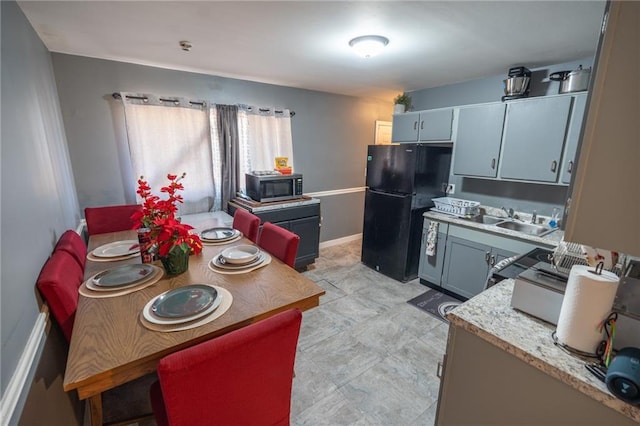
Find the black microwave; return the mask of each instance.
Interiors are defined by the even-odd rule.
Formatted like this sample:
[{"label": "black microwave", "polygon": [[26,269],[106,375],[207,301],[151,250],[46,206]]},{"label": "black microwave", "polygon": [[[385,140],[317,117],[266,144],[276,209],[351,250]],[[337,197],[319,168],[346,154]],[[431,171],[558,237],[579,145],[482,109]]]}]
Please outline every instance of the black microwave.
[{"label": "black microwave", "polygon": [[246,183],[246,194],[252,199],[259,202],[265,202],[280,201],[296,199],[303,197],[303,179],[301,174],[297,174],[281,175],[248,173],[245,175]]}]

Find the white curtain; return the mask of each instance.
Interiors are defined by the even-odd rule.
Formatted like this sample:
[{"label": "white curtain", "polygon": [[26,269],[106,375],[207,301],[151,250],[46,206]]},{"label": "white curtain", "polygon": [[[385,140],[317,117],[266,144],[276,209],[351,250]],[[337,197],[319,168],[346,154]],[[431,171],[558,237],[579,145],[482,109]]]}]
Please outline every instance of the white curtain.
[{"label": "white curtain", "polygon": [[[256,170],[274,170],[276,157],[287,157],[289,166],[293,168],[293,148],[292,144],[290,111],[286,109],[280,110],[252,107],[242,105],[238,112],[238,121],[240,145],[240,176],[244,176],[245,173]],[[243,192],[245,188],[245,182],[242,178],[238,185]]]},{"label": "white curtain", "polygon": [[164,100],[147,95],[137,96],[146,100],[129,100],[123,92],[127,133],[134,177],[144,176],[150,185],[153,193],[164,199],[167,195],[160,193],[160,188],[168,184],[167,174],[181,175],[185,171],[187,176],[182,181],[185,188],[181,193],[185,203],[179,206],[179,215],[211,211],[214,207],[216,195],[214,188],[214,168],[213,163],[209,111],[204,102],[200,105],[180,99]]}]

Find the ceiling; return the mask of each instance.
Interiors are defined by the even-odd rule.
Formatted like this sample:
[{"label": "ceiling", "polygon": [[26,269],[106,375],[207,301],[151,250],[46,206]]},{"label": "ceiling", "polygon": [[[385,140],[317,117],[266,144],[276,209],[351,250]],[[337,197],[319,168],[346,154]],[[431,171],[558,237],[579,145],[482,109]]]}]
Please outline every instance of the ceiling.
[{"label": "ceiling", "polygon": [[[580,59],[595,54],[604,6],[604,1],[393,1],[383,2],[361,1],[254,1],[131,1],[114,2],[106,1],[19,1],[19,5],[49,51],[221,76],[348,95],[379,98],[389,100],[399,92],[433,87],[506,73],[511,66],[523,65],[533,68]],[[382,55],[367,59],[356,56],[347,44],[351,38],[368,34],[380,34],[391,40]],[[189,53],[180,49],[180,40],[189,40],[193,46]]]}]

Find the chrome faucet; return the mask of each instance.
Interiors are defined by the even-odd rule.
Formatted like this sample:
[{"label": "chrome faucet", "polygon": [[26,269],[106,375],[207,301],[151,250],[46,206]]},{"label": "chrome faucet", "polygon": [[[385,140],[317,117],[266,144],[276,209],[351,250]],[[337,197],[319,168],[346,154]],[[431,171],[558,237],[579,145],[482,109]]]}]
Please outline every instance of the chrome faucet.
[{"label": "chrome faucet", "polygon": [[509,208],[508,210],[504,207],[502,207],[502,209],[507,215],[510,219],[513,219],[514,217],[514,210],[513,208]]},{"label": "chrome faucet", "polygon": [[532,224],[536,224],[537,222],[537,213],[534,209],[532,216],[531,221]]}]

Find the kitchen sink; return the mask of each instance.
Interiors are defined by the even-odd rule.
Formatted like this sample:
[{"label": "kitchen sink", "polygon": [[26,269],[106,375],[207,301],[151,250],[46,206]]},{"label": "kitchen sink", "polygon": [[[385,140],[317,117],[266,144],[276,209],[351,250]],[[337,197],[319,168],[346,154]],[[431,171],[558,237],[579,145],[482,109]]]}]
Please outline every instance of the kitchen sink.
[{"label": "kitchen sink", "polygon": [[543,236],[548,234],[554,231],[555,229],[550,228],[547,226],[531,224],[526,223],[507,220],[495,224],[496,227],[498,227],[524,233],[531,235],[538,236]]},{"label": "kitchen sink", "polygon": [[486,224],[493,225],[506,220],[506,218],[502,217],[493,216],[487,215],[479,215],[472,218],[468,218],[468,220],[483,224]]}]

